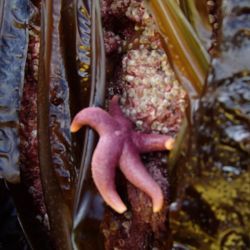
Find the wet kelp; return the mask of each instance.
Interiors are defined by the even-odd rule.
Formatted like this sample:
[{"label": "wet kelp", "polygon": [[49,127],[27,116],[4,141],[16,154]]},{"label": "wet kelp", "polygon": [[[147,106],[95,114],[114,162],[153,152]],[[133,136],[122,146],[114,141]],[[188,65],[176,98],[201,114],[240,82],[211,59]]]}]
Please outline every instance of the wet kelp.
[{"label": "wet kelp", "polygon": [[[36,117],[36,113],[31,113],[32,119],[27,120],[25,114],[30,113],[36,106],[31,105],[35,99],[35,93],[29,88],[36,87],[36,82],[28,71],[32,71],[33,67],[28,70],[28,63],[31,59],[35,48],[34,44],[35,38],[31,33],[35,31],[35,17],[37,16],[32,5],[25,1],[2,1],[1,4],[1,52],[1,67],[0,71],[1,81],[1,127],[4,137],[1,141],[1,147],[6,150],[5,154],[1,154],[1,160],[2,174],[9,183],[9,187],[19,214],[19,219],[23,224],[23,228],[29,237],[31,242],[38,246],[43,240],[47,239],[46,229],[43,223],[46,213],[43,202],[39,172],[39,168],[35,151],[29,149],[29,145],[37,143],[31,133],[35,131]],[[22,182],[18,184],[21,175]],[[28,54],[30,59],[26,59]],[[26,95],[23,94],[25,88]],[[29,164],[29,169],[25,170]],[[30,209],[26,209],[28,204]],[[25,154],[29,151],[29,155]],[[28,141],[25,140],[28,136]],[[43,242],[47,245],[46,241]]]},{"label": "wet kelp", "polygon": [[[38,89],[38,127],[39,161],[43,186],[45,201],[48,211],[50,226],[50,233],[53,240],[54,249],[71,249],[70,236],[71,222],[70,209],[66,201],[64,196],[66,192],[71,191],[71,187],[74,188],[71,178],[72,164],[71,162],[72,158],[68,158],[68,153],[70,156],[70,150],[67,146],[70,135],[68,129],[70,120],[69,111],[69,101],[68,83],[65,72],[60,40],[61,36],[59,28],[62,11],[63,2],[59,1],[43,1],[42,6],[41,25],[42,29],[41,34],[41,42],[42,46],[40,52],[39,80]],[[65,167],[70,164],[70,168]]]},{"label": "wet kelp", "polygon": [[11,1],[1,1],[0,8],[1,17],[0,22],[0,37],[1,35],[0,44],[0,55],[1,59],[0,64],[0,79],[1,83],[0,98],[0,110],[1,108],[0,122],[0,174],[10,182],[17,182],[20,180],[19,173],[19,153],[18,146],[20,139],[18,135],[18,111],[20,107],[24,77],[24,70],[26,59],[28,40],[28,32],[26,27],[28,23],[30,13],[27,1],[18,1],[15,0]]},{"label": "wet kelp", "polygon": [[[168,54],[177,77],[188,93],[188,104],[186,108],[186,116],[183,118],[182,125],[178,133],[174,149],[169,156],[168,167],[169,172],[172,172],[177,159],[181,153],[181,146],[186,137],[188,124],[192,119],[192,114],[196,111],[200,97],[204,87],[209,65],[209,57],[208,53],[203,46],[199,38],[201,30],[208,28],[203,23],[199,25],[199,30],[195,25],[198,20],[203,19],[208,20],[208,13],[203,13],[198,15],[195,11],[194,4],[189,1],[180,4],[181,10],[175,1],[166,1],[158,0],[156,1],[146,1],[148,8],[158,25],[158,28],[162,36]],[[214,32],[208,32],[205,42],[210,43]],[[188,19],[184,16],[184,13],[189,14]],[[213,28],[209,26],[209,31]]]},{"label": "wet kelp", "polygon": [[[69,129],[71,120],[70,109],[74,110],[74,102],[70,102],[69,93],[75,89],[78,82],[76,67],[70,71],[65,69],[65,62],[70,63],[72,57],[66,57],[67,53],[65,46],[69,42],[63,34],[67,28],[75,35],[74,7],[70,1],[54,2],[52,6],[48,3],[37,1],[5,1],[1,3],[3,18],[1,24],[1,52],[4,60],[8,59],[5,65],[1,67],[1,76],[3,80],[1,84],[1,91],[5,91],[3,96],[10,103],[10,107],[3,107],[2,111],[12,108],[11,114],[15,115],[16,122],[4,122],[16,131],[12,138],[16,150],[13,155],[8,141],[4,140],[2,145],[10,149],[8,157],[16,157],[18,172],[20,163],[20,183],[14,183],[13,178],[7,178],[8,185],[15,201],[21,223],[28,239],[34,249],[70,249],[69,231],[71,223],[71,214],[73,203],[76,175],[76,163],[73,156],[71,135]],[[6,177],[6,173],[10,172],[11,168],[6,168],[2,175]],[[18,57],[10,63],[8,57]],[[61,20],[71,20],[66,25]],[[41,171],[43,188],[41,187],[40,172]],[[21,57],[24,63],[19,65]],[[19,39],[17,43],[15,39],[17,35]],[[13,95],[13,89],[18,96]],[[1,166],[8,167],[1,162]],[[18,76],[20,79],[11,79]],[[76,65],[75,60],[71,65]],[[12,86],[19,83],[18,87]],[[19,34],[25,35],[25,39]],[[16,56],[16,50],[20,51]],[[6,100],[1,97],[1,101]],[[69,19],[69,10],[71,15]],[[5,68],[9,69],[8,73]]]},{"label": "wet kelp", "polygon": [[[84,99],[88,106],[105,107],[106,85],[106,72],[105,53],[102,28],[100,12],[100,5],[99,1],[77,1],[76,9],[77,13],[77,21],[78,27],[77,38],[77,54],[79,69],[79,73],[84,93],[85,99]],[[91,129],[87,128],[84,133],[84,138],[81,165],[74,204],[73,223],[72,238],[73,246],[77,249],[102,249],[103,236],[101,234],[99,230],[100,223],[103,217],[104,208],[104,204],[93,183],[90,169],[92,156],[97,140],[97,134]]]},{"label": "wet kelp", "polygon": [[[71,249],[70,233],[72,225],[73,198],[75,193],[77,172],[80,166],[82,133],[72,139],[69,128],[72,116],[84,106],[99,105],[103,103],[104,97],[104,68],[96,65],[103,65],[103,54],[99,41],[100,37],[91,39],[95,42],[92,58],[97,58],[90,60],[90,50],[91,46],[90,35],[90,15],[86,17],[82,7],[86,4],[81,1],[10,1],[1,1],[1,51],[3,60],[1,62],[1,136],[1,175],[8,181],[8,185],[14,198],[22,225],[30,244],[36,249]],[[84,149],[85,154],[91,155],[90,147],[94,145],[94,135],[88,129]],[[82,74],[82,70],[90,71],[90,62],[94,63],[92,77]],[[83,32],[86,28],[83,17],[89,27]],[[86,3],[91,11],[90,1]],[[86,57],[82,56],[86,52]],[[75,146],[73,151],[73,141]]]},{"label": "wet kelp", "polygon": [[219,44],[216,49],[205,88],[201,97],[198,111],[194,114],[193,121],[189,128],[190,133],[187,139],[186,149],[178,163],[175,175],[177,179],[172,191],[176,191],[170,210],[170,220],[176,249],[248,249],[249,245],[250,187],[250,176],[249,172],[250,162],[250,153],[249,149],[250,143],[249,123],[250,79],[250,62],[248,57],[250,40],[249,33],[250,26],[249,15],[250,6],[249,1],[222,1],[221,6],[220,26],[218,40]]},{"label": "wet kelp", "polygon": [[179,9],[179,6],[173,1],[146,1],[148,6],[154,17],[161,33],[166,43],[166,45],[172,57],[172,63],[182,83],[186,88],[190,97],[200,95],[204,84],[204,80],[206,75],[209,62],[209,58],[204,48],[183,14]]}]

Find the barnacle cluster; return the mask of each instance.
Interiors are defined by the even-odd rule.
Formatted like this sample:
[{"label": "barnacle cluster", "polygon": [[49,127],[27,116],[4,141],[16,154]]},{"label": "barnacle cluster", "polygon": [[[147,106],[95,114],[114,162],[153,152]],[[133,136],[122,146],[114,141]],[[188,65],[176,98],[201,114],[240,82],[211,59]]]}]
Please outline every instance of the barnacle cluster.
[{"label": "barnacle cluster", "polygon": [[[153,131],[157,133],[167,133],[175,135],[179,129],[184,114],[186,99],[186,94],[183,88],[178,81],[170,63],[160,36],[154,21],[145,6],[144,1],[118,1],[113,1],[103,1],[103,10],[104,20],[106,53],[116,52],[121,54],[122,68],[119,84],[122,88],[121,103],[124,112],[136,125],[138,130],[145,131]],[[108,15],[114,16],[126,20],[124,23],[128,22],[132,25],[127,25],[121,34],[120,30],[116,33],[116,29],[110,25],[106,25],[105,17]],[[111,8],[108,8],[108,2]]]},{"label": "barnacle cluster", "polygon": [[179,128],[183,116],[185,104],[185,91],[180,86],[170,66],[165,52],[161,49],[157,49],[151,50],[143,48],[144,49],[130,50],[123,59],[124,81],[124,86],[125,90],[121,100],[124,112],[135,122],[139,130],[153,131],[163,133],[167,133],[176,134]]}]

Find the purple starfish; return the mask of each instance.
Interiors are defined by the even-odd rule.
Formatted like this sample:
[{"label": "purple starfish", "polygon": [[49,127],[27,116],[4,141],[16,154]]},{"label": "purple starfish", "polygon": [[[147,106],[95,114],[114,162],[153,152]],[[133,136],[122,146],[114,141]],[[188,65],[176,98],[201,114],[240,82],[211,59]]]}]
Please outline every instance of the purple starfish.
[{"label": "purple starfish", "polygon": [[114,96],[110,102],[109,113],[97,107],[92,107],[86,108],[79,112],[74,119],[71,125],[71,132],[77,132],[82,126],[87,125],[95,129],[100,136],[98,144],[94,152],[92,160],[92,175],[96,186],[106,203],[116,211],[119,213],[125,212],[127,208],[116,191],[115,184],[115,168],[119,165],[120,169],[128,180],[139,189],[143,191],[151,197],[153,204],[153,211],[156,212],[160,211],[163,205],[164,199],[163,194],[159,185],[154,180],[146,170],[140,158],[140,153],[143,153],[155,151],[160,151],[172,149],[173,145],[174,139],[166,135],[152,134],[146,134],[134,131],[132,122],[125,117],[118,104],[119,98],[118,96]]}]

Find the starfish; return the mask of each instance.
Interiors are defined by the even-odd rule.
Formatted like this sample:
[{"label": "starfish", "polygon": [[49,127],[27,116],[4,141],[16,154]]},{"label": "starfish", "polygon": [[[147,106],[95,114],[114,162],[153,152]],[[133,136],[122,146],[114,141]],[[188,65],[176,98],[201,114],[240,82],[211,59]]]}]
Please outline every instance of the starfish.
[{"label": "starfish", "polygon": [[84,109],[77,114],[73,120],[71,126],[71,132],[77,132],[82,126],[87,125],[97,131],[100,137],[96,148],[93,154],[91,165],[92,175],[95,185],[106,203],[117,212],[120,213],[126,212],[127,208],[116,191],[115,184],[115,170],[118,165],[121,171],[130,182],[139,189],[146,193],[152,200],[154,213],[160,211],[164,202],[164,197],[160,187],[150,175],[145,168],[140,158],[140,154],[147,152],[169,150],[173,147],[174,140],[171,136],[156,134],[147,134],[140,132],[134,131],[132,122],[124,116],[119,105],[119,96],[114,96],[110,102],[109,113],[98,107],[89,107]]}]

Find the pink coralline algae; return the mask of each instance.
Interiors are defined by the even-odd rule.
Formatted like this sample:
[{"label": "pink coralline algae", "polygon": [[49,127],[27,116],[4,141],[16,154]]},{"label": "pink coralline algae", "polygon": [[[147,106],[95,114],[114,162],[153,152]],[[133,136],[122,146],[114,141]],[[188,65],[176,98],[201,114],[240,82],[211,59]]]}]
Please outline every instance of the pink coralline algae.
[{"label": "pink coralline algae", "polygon": [[172,148],[174,141],[172,137],[165,135],[153,134],[149,134],[133,131],[133,123],[125,117],[119,106],[119,96],[114,96],[110,102],[109,113],[97,107],[92,107],[86,108],[79,112],[74,119],[71,126],[71,131],[74,132],[78,131],[83,125],[88,125],[93,128],[99,133],[100,137],[99,141],[92,158],[92,175],[95,183],[105,202],[116,211],[119,213],[125,212],[127,208],[117,193],[115,186],[115,168],[119,165],[120,169],[127,179],[135,186],[151,197],[153,205],[153,211],[156,212],[160,211],[163,205],[164,199],[162,191],[159,185],[154,180],[146,170],[140,158],[140,153],[168,150]]},{"label": "pink coralline algae", "polygon": [[111,54],[113,52],[118,50],[120,45],[121,45],[122,41],[120,37],[119,36],[114,34],[113,32],[109,31],[108,31],[104,33],[104,38],[105,50],[107,54]]},{"label": "pink coralline algae", "polygon": [[28,196],[32,202],[31,206],[36,214],[36,219],[47,227],[48,227],[48,219],[42,191],[42,184],[40,178],[39,159],[37,149],[38,145],[37,130],[37,95],[36,91],[38,82],[38,72],[39,50],[40,43],[37,31],[30,27],[29,32],[29,43],[28,50],[25,73],[23,97],[22,96],[21,106],[19,114],[20,118],[20,161],[22,184],[27,190]]}]

